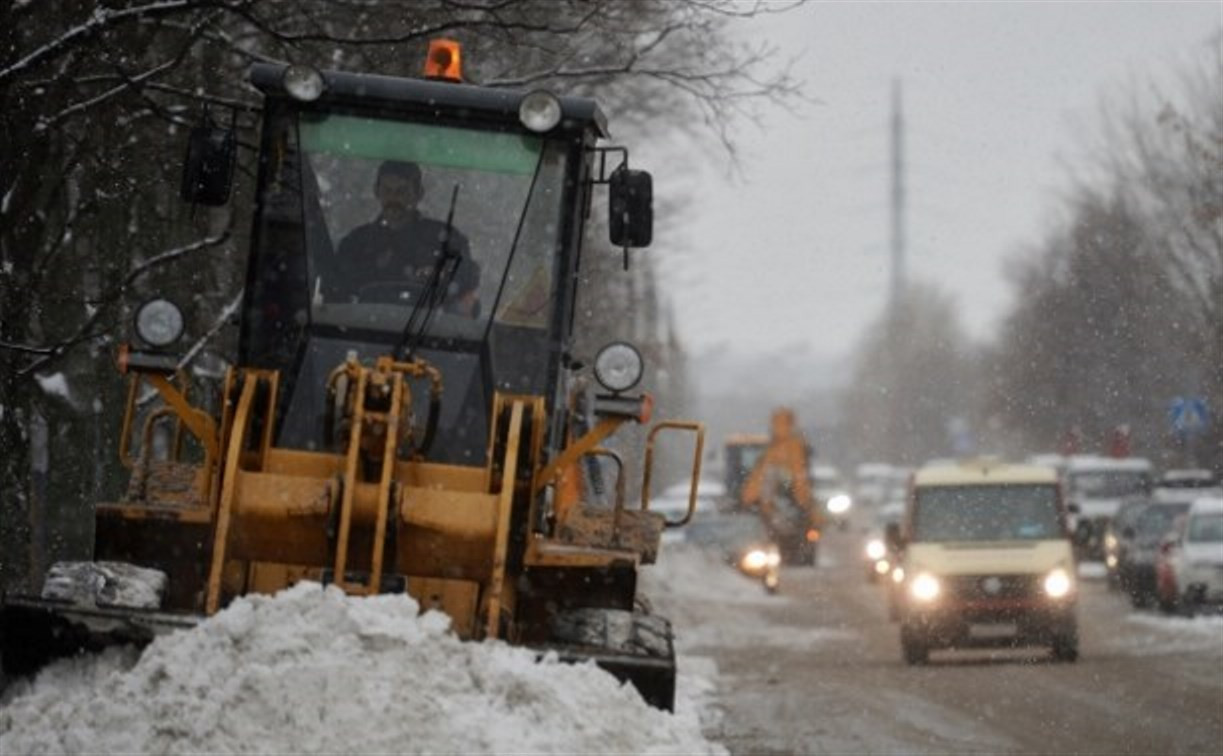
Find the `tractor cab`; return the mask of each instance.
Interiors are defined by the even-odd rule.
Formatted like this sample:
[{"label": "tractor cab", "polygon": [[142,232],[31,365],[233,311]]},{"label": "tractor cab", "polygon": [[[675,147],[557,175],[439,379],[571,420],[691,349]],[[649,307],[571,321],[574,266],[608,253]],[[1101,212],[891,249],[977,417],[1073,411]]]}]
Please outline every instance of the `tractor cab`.
[{"label": "tractor cab", "polygon": [[[457,83],[344,73],[310,74],[293,67],[256,64],[249,79],[265,96],[254,229],[241,322],[239,364],[280,371],[280,404],[274,444],[296,449],[325,449],[337,435],[328,420],[328,377],[351,355],[367,361],[385,354],[424,359],[444,376],[444,395],[424,459],[451,464],[484,464],[494,391],[546,397],[549,411],[555,406],[573,306],[575,272],[586,207],[595,182],[613,182],[613,203],[622,209],[618,244],[649,239],[649,200],[623,224],[629,175],[639,188],[650,176],[621,167],[616,181],[601,175],[608,162],[594,145],[606,132],[602,113],[591,100],[485,89]],[[428,416],[428,392],[414,391],[414,417]]]}]

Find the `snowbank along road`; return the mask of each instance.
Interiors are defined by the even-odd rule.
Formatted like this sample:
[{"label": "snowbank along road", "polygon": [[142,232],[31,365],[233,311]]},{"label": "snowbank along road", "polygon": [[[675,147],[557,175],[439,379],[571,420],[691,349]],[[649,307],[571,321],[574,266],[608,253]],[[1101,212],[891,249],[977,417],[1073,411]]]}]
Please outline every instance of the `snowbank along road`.
[{"label": "snowbank along road", "polygon": [[274,597],[245,597],[195,628],[159,638],[139,657],[126,649],[60,662],[45,669],[33,683],[16,682],[0,698],[0,753],[634,753],[679,754],[724,752],[702,737],[693,702],[681,697],[674,716],[648,707],[634,690],[591,664],[569,665],[499,642],[461,642],[448,631],[449,619],[435,611],[419,616],[416,602],[402,594],[357,599],[305,582]]}]

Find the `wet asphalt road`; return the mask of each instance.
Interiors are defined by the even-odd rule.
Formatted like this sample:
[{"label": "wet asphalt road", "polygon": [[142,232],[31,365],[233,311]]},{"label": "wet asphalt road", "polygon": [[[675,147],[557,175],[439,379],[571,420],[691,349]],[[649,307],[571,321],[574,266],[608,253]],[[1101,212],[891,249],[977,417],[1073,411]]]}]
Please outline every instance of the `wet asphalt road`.
[{"label": "wet asphalt road", "polygon": [[[861,535],[834,532],[824,543],[820,568],[786,568],[780,596],[769,597],[738,575],[695,550],[679,550],[678,558],[703,561],[703,566],[687,566],[691,574],[710,571],[699,590],[677,590],[657,603],[675,622],[681,669],[702,670],[716,682],[706,734],[737,754],[808,753],[1223,753],[1223,620],[1170,618],[1133,610],[1119,594],[1109,592],[1101,579],[1080,581],[1081,658],[1076,664],[1053,663],[1044,649],[935,652],[928,666],[908,667],[900,658],[898,624],[888,621],[883,589],[867,583],[860,557]],[[728,587],[725,600],[718,600],[719,580]]]}]

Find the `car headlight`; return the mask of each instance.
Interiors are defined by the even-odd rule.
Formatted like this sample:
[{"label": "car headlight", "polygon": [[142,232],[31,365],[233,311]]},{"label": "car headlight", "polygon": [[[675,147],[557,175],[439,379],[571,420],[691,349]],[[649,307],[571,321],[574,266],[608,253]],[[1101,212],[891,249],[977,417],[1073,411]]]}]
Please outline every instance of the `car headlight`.
[{"label": "car headlight", "polygon": [[166,347],[176,341],[182,334],[184,327],[184,320],[181,311],[175,304],[164,298],[156,298],[143,303],[138,309],[135,316],[135,330],[140,339],[150,346],[156,348]]},{"label": "car headlight", "polygon": [[547,132],[553,128],[560,122],[562,115],[561,103],[555,95],[545,90],[537,90],[526,94],[519,105],[519,115],[520,121],[524,126],[533,131],[539,133]]},{"label": "car headlight", "polygon": [[830,498],[827,503],[827,507],[828,511],[834,514],[840,514],[844,513],[850,509],[852,502],[850,496],[843,494],[839,494]]},{"label": "car headlight", "polygon": [[1106,549],[1112,551],[1117,549],[1118,545],[1118,540],[1112,532],[1105,534],[1104,543]]},{"label": "car headlight", "polygon": [[890,571],[891,567],[890,563],[885,559],[880,559],[875,564],[875,570],[878,575],[885,575]]},{"label": "car headlight", "polygon": [[1043,583],[1044,589],[1047,595],[1052,598],[1061,598],[1070,593],[1073,584],[1067,572],[1062,568],[1055,569],[1046,576]]},{"label": "car headlight", "polygon": [[891,574],[893,582],[898,584],[903,583],[905,576],[905,572],[902,566],[896,566],[893,570]]},{"label": "car headlight", "polygon": [[910,593],[914,599],[923,602],[930,602],[937,598],[941,591],[940,583],[936,577],[928,573],[922,573],[914,577],[910,585]]},{"label": "car headlight", "polygon": [[768,563],[768,556],[764,550],[758,549],[753,549],[745,554],[742,559],[741,564],[745,570],[756,571],[763,569]]},{"label": "car headlight", "polygon": [[326,88],[325,80],[319,71],[307,65],[290,65],[285,70],[282,77],[282,83],[287,93],[295,99],[304,102],[311,102],[316,100],[322,95]]},{"label": "car headlight", "polygon": [[774,548],[766,551],[767,563],[768,567],[776,567],[780,565],[781,561],[781,556],[779,551]]},{"label": "car headlight", "polygon": [[594,365],[595,376],[599,383],[612,392],[619,393],[632,388],[640,381],[643,373],[643,361],[641,355],[636,348],[626,342],[614,342],[607,345],[598,353]]},{"label": "car headlight", "polygon": [[886,546],[881,539],[873,539],[866,544],[865,551],[868,558],[872,560],[878,560],[884,557],[887,552]]}]

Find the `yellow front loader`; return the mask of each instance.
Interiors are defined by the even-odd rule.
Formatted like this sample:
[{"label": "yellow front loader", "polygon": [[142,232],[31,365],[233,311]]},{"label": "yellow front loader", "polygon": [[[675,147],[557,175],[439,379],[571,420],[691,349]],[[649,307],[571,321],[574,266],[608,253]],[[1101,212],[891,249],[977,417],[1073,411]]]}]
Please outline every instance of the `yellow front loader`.
[{"label": "yellow front loader", "polygon": [[[634,392],[643,368],[638,351],[622,341],[607,346],[586,369],[572,355],[576,283],[584,221],[595,187],[608,184],[612,242],[624,247],[648,245],[652,221],[650,175],[627,168],[627,151],[598,145],[606,133],[604,117],[593,100],[471,87],[445,66],[421,80],[255,64],[249,82],[263,94],[256,200],[235,367],[229,370],[212,413],[193,401],[174,350],[182,319],[169,301],[151,300],[137,314],[137,342],[119,358],[131,382],[121,450],[132,476],[123,499],[97,505],[94,562],[67,567],[56,576],[58,589],[36,596],[3,596],[0,620],[5,671],[20,675],[52,657],[118,641],[144,642],[159,632],[190,625],[246,593],[272,593],[301,580],[323,581],[354,595],[406,591],[424,607],[444,610],[464,638],[505,640],[576,659],[594,659],[664,709],[673,704],[675,664],[669,623],[646,610],[637,593],[638,570],[657,556],[664,518],[626,499],[622,459],[603,444],[621,425],[650,421],[650,396]],[[389,275],[343,254],[354,227],[389,215],[376,188],[386,163],[417,165],[422,197],[415,211],[446,225],[424,273]],[[182,193],[194,203],[223,204],[229,195],[235,134],[208,125],[193,132]],[[647,434],[643,491],[649,491],[655,441],[664,433],[693,433],[693,497],[704,437],[699,423],[660,422]],[[155,601],[135,606],[123,599],[127,569],[158,576]],[[467,264],[475,272],[476,288],[458,293],[455,284]],[[621,472],[606,480],[594,459],[610,459]],[[142,399],[154,391],[161,401],[151,413]]]}]

